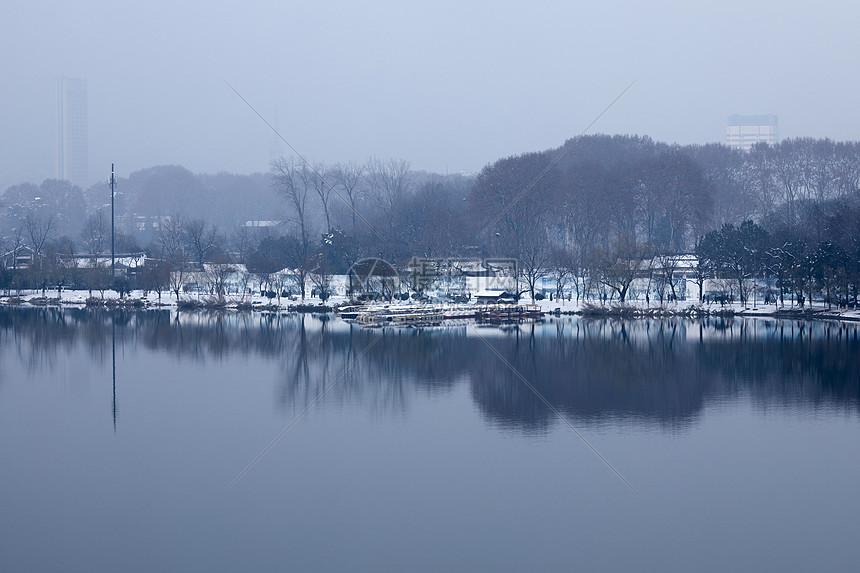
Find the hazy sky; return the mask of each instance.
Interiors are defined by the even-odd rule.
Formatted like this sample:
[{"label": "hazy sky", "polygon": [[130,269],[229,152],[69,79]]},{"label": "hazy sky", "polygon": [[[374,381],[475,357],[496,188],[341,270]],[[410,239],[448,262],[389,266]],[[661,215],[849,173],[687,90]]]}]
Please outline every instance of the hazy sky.
[{"label": "hazy sky", "polygon": [[53,79],[78,76],[88,80],[90,180],[106,177],[113,161],[120,176],[153,165],[180,164],[196,172],[250,172],[267,170],[274,134],[224,82],[229,82],[305,156],[315,161],[363,161],[370,155],[411,160],[414,168],[442,172],[476,171],[502,156],[552,147],[579,133],[633,80],[635,84],[588,133],[637,134],[679,144],[723,141],[727,115],[778,113],[782,137],[808,136],[860,140],[860,73],[860,6],[856,2],[660,1],[552,2],[457,1],[302,2],[251,0],[240,2],[90,2],[5,0],[0,11],[0,95],[0,186],[53,176]]}]

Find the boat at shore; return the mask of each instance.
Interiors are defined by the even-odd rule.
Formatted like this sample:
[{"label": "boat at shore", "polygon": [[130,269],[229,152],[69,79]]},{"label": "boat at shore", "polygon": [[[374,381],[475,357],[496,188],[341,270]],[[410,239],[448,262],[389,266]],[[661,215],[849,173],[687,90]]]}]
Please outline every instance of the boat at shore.
[{"label": "boat at shore", "polygon": [[523,320],[536,319],[542,318],[544,314],[537,305],[497,305],[480,308],[476,313],[475,317],[478,322],[494,324],[507,324]]},{"label": "boat at shore", "polygon": [[472,320],[480,324],[509,324],[543,318],[543,313],[536,305],[502,304],[489,305],[455,304],[413,304],[401,305],[397,304],[348,306],[339,308],[336,312],[340,318],[367,327],[393,326],[412,327],[440,326],[449,321],[461,322],[465,320]]}]

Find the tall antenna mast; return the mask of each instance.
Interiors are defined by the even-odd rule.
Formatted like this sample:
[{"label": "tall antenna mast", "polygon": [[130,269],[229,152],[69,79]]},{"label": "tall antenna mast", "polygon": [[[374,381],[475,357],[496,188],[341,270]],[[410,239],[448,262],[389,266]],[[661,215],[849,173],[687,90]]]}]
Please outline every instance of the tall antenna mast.
[{"label": "tall antenna mast", "polygon": [[114,165],[112,162],[111,167],[110,185],[111,191],[111,274],[112,280],[115,276],[115,241],[114,218],[114,206],[115,184]]}]

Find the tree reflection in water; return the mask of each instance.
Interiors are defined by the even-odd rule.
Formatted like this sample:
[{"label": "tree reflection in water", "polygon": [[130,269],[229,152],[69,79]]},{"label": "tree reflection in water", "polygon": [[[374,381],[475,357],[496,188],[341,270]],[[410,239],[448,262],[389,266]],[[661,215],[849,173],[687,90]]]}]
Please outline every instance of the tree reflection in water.
[{"label": "tree reflection in water", "polygon": [[[487,346],[484,339],[506,358],[550,403],[579,424],[641,424],[672,430],[683,429],[697,418],[709,402],[749,396],[759,407],[786,407],[804,410],[827,408],[856,412],[860,398],[860,346],[856,323],[804,322],[767,319],[640,320],[635,321],[556,318],[504,330],[461,327],[430,329],[363,329],[326,315],[241,313],[173,313],[169,311],[95,312],[76,309],[43,309],[0,307],[0,344],[30,369],[57,369],[60,355],[83,347],[94,362],[105,364],[115,343],[118,353],[136,346],[185,361],[225,361],[237,356],[275,361],[280,369],[275,402],[286,411],[299,412],[330,383],[347,370],[320,402],[365,405],[375,416],[404,412],[413,393],[445,393],[460,384],[468,384],[471,395],[488,422],[522,431],[541,432],[557,422],[553,414]],[[358,360],[359,356],[377,336],[379,340]]]}]

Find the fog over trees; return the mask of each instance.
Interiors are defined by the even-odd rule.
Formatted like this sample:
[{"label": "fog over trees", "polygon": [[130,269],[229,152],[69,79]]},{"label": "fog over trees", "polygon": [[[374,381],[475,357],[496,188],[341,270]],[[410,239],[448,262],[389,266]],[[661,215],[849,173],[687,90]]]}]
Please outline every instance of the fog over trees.
[{"label": "fog over trees", "polygon": [[[569,278],[578,293],[583,276],[623,300],[639,261],[660,256],[698,252],[704,273],[730,275],[741,281],[751,273],[778,277],[791,297],[825,291],[837,301],[857,297],[860,244],[860,143],[803,138],[786,140],[776,145],[759,144],[747,153],[718,144],[679,146],[656,142],[647,137],[594,135],[568,141],[558,148],[498,159],[475,176],[415,172],[407,160],[371,158],[363,164],[322,164],[285,158],[274,161],[269,174],[194,174],[180,166],[155,166],[119,179],[115,199],[117,252],[145,251],[163,267],[147,279],[178,292],[179,285],[166,285],[168,270],[198,268],[209,262],[243,264],[263,282],[280,269],[290,269],[302,297],[307,281],[345,272],[354,261],[377,256],[403,268],[412,257],[513,257],[519,261],[525,291],[534,291],[537,280],[548,275]],[[6,188],[0,196],[0,251],[7,254],[28,250],[39,263],[22,272],[15,256],[3,256],[2,288],[38,288],[59,282],[73,287],[84,279],[57,270],[62,256],[88,254],[94,257],[110,252],[110,189],[105,181],[83,190],[63,181],[47,180],[40,185],[25,183]],[[731,259],[733,249],[751,249],[754,240],[757,255]]]}]

